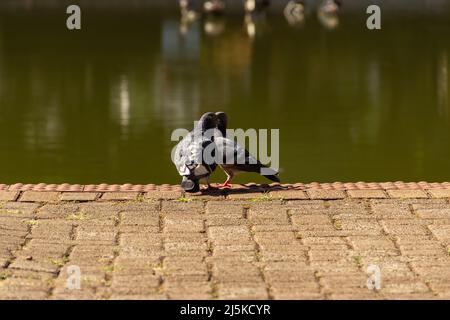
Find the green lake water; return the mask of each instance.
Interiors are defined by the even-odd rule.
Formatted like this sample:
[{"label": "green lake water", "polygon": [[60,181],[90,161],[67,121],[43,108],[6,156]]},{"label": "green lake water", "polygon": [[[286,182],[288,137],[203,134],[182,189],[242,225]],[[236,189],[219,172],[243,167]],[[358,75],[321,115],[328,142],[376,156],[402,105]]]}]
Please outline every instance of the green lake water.
[{"label": "green lake water", "polygon": [[[450,181],[450,12],[395,11],[383,13],[382,31],[368,31],[365,27],[366,13],[360,10],[342,11],[337,28],[329,29],[311,10],[302,26],[289,26],[281,11],[274,10],[253,19],[253,25],[246,24],[243,14],[238,12],[215,19],[201,19],[187,26],[181,26],[177,8],[153,9],[83,9],[82,31],[70,32],[65,27],[65,9],[0,9],[0,183],[63,183],[179,183],[179,178],[169,156],[174,143],[169,138],[175,128],[191,128],[194,121],[205,111],[227,111],[231,128],[280,128],[280,176],[283,182],[380,181]],[[265,181],[255,175],[239,175],[238,182]],[[218,170],[212,180],[221,183],[225,176]]]}]

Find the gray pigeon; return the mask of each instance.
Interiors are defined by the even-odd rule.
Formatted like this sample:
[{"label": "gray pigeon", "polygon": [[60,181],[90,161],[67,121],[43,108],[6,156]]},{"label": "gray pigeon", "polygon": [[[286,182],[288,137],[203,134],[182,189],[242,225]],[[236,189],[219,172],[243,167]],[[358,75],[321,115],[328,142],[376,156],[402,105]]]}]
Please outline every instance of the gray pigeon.
[{"label": "gray pigeon", "polygon": [[[211,173],[215,170],[216,166],[214,155],[214,136],[213,132],[217,124],[216,114],[209,112],[203,115],[193,130],[180,141],[176,147],[174,154],[173,162],[182,178],[181,187],[187,192],[194,193],[200,191],[200,179],[208,179]],[[208,157],[206,150],[210,150],[211,157]]]},{"label": "gray pigeon", "polygon": [[275,182],[280,182],[278,176],[278,172],[264,165],[247,151],[246,149],[242,147],[233,140],[227,138],[226,133],[228,118],[224,112],[216,112],[217,120],[217,129],[214,135],[214,140],[216,147],[216,153],[219,157],[223,157],[222,161],[217,162],[227,175],[227,179],[220,187],[224,188],[227,187],[231,187],[230,183],[234,177],[236,175],[241,172],[252,172],[261,173],[261,169],[264,168],[268,174],[263,175],[268,179]]}]

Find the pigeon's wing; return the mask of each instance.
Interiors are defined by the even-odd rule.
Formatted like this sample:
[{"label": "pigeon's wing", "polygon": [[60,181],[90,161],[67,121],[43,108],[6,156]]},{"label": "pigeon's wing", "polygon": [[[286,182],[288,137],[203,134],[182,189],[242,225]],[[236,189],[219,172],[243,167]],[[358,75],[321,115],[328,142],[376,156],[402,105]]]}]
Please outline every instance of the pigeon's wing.
[{"label": "pigeon's wing", "polygon": [[209,175],[215,168],[215,163],[207,162],[206,164],[203,159],[203,151],[209,144],[213,143],[210,139],[200,138],[201,139],[195,138],[193,131],[180,141],[175,150],[173,161],[178,171],[181,176],[188,176],[203,177]]},{"label": "pigeon's wing", "polygon": [[278,174],[275,170],[268,168],[262,164],[252,155],[244,148],[242,147],[233,140],[219,136],[215,138],[215,142],[217,151],[222,162],[221,164],[229,168],[231,168],[237,171],[252,172],[261,173],[261,168],[266,168],[266,173],[263,175],[267,178],[273,181],[279,182]]},{"label": "pigeon's wing", "polygon": [[174,163],[177,169],[178,173],[182,176],[186,176],[190,174],[190,170],[189,170],[188,166],[191,162],[190,160],[192,157],[189,146],[192,142],[194,134],[190,133],[180,141],[176,147],[174,155],[173,163]]},{"label": "pigeon's wing", "polygon": [[215,139],[216,149],[218,154],[218,158],[223,161],[221,164],[234,166],[241,171],[250,171],[255,170],[261,168],[261,163],[244,148],[242,147],[233,140],[227,138],[221,137],[216,137]]}]

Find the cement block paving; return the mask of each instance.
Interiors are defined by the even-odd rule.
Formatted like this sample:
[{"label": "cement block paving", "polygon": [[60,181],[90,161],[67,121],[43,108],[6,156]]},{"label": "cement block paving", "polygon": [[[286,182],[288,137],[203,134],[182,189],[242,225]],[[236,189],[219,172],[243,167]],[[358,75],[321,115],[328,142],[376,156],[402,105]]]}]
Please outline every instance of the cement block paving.
[{"label": "cement block paving", "polygon": [[[0,299],[270,299],[429,299],[450,297],[450,206],[447,201],[447,191],[423,190],[308,190],[283,195],[281,191],[265,201],[250,201],[244,198],[231,201],[221,197],[183,198],[172,196],[179,191],[152,191],[146,195],[135,192],[102,193],[90,192],[0,192]],[[68,267],[80,266],[82,290],[67,290],[66,285]],[[367,267],[379,266],[382,279],[380,290],[368,290],[367,285]]]}]

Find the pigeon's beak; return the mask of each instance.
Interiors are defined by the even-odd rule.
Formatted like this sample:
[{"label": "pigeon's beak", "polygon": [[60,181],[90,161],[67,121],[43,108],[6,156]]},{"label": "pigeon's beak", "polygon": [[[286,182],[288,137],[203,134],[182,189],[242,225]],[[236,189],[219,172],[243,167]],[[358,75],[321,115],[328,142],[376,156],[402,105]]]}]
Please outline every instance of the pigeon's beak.
[{"label": "pigeon's beak", "polygon": [[186,177],[183,177],[183,179],[181,183],[181,188],[182,186],[183,190],[189,193],[194,193],[199,191],[200,189],[199,181],[197,180],[191,180]]}]

